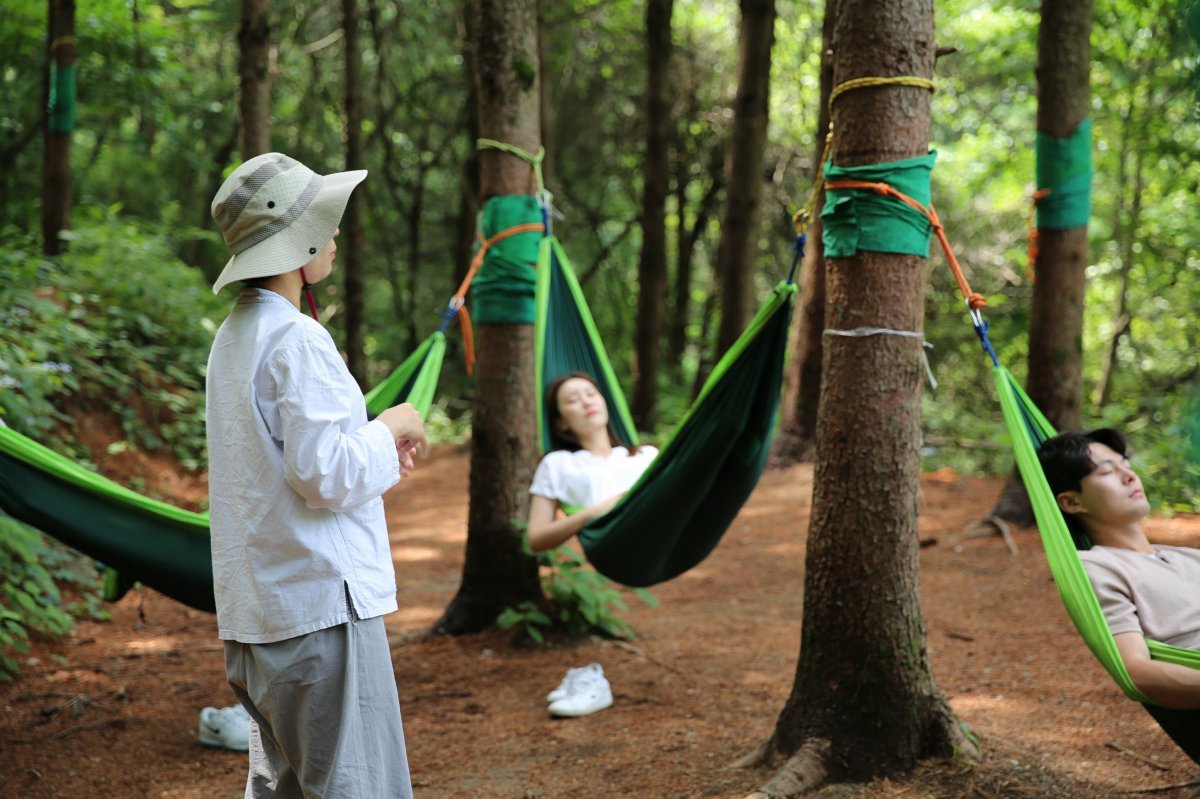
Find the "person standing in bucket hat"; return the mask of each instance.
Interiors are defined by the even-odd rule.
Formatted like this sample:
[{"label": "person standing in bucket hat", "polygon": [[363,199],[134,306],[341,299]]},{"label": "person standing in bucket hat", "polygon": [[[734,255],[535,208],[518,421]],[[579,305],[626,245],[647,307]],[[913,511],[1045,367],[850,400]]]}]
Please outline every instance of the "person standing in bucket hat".
[{"label": "person standing in bucket hat", "polygon": [[[246,798],[412,797],[398,695],[382,615],[397,610],[396,583],[381,495],[413,470],[413,452],[426,450],[423,420],[410,404],[397,405],[368,422],[363,396],[327,331],[319,324],[309,288],[332,273],[338,227],[352,190],[367,176],[365,170],[320,175],[285,154],[270,153],[247,160],[228,176],[212,201],[211,212],[233,254],[214,284],[214,294],[233,283],[243,284],[235,306],[216,334],[207,368],[207,427],[214,590],[229,683],[251,717]],[[302,294],[306,294],[312,319],[301,311]]]}]

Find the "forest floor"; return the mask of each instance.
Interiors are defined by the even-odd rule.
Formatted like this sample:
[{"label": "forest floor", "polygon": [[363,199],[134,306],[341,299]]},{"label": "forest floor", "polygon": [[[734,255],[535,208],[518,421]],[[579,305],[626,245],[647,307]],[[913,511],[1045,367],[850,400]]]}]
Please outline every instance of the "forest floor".
[{"label": "forest floor", "polygon": [[[790,689],[799,648],[803,571],[812,469],[808,464],[768,472],[716,552],[695,570],[652,590],[661,606],[652,610],[630,595],[627,619],[638,635],[628,643],[594,638],[542,648],[517,645],[502,631],[446,639],[425,634],[458,589],[464,553],[469,459],[464,449],[440,448],[386,498],[402,609],[387,617],[417,799],[558,799],[562,797],[742,797],[771,776],[769,767],[742,769],[731,765],[769,736]],[[908,776],[825,789],[819,796],[862,799],[1200,797],[1200,769],[1172,744],[1138,705],[1124,699],[1075,634],[1060,604],[1035,532],[1018,531],[1014,555],[999,536],[973,536],[966,531],[999,493],[1001,481],[940,472],[924,475],[920,502],[921,586],[932,669],[955,712],[982,743],[979,762],[928,761]],[[83,622],[65,639],[35,644],[18,679],[0,686],[0,796],[29,799],[93,796],[108,799],[234,799],[243,793],[246,755],[202,748],[197,741],[198,712],[204,705],[231,705],[213,616],[187,608],[148,589],[136,589],[111,608],[111,622]],[[547,715],[544,694],[558,683],[567,667],[601,662],[616,694],[612,708],[580,719],[554,720]],[[204,491],[144,457],[139,463],[101,465],[108,472],[150,470],[151,488],[182,499]],[[1200,530],[1200,517],[1153,519],[1152,528],[1180,533]]]}]

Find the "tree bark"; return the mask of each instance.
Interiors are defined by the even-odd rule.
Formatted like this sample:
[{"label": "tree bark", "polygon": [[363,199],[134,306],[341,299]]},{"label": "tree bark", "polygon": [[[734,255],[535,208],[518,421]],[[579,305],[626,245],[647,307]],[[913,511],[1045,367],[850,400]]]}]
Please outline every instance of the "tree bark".
[{"label": "tree bark", "polygon": [[[802,642],[793,689],[777,721],[770,747],[781,756],[806,755],[787,764],[764,790],[772,796],[797,793],[779,785],[812,783],[797,768],[859,781],[908,771],[923,757],[948,755],[968,744],[930,671],[921,609],[917,561],[917,501],[920,472],[922,352],[920,339],[895,336],[832,339],[826,348],[818,417],[820,435],[805,572]],[[835,30],[834,71],[836,84],[864,76],[931,75],[935,53],[932,0],[842,0]],[[827,259],[827,323],[836,330],[868,326],[919,332],[923,327],[925,259],[919,256],[861,251],[852,257]],[[834,107],[833,160],[840,165],[870,164],[924,155],[929,149],[930,92],[918,88],[885,86],[846,93]]]},{"label": "tree bark", "polygon": [[242,0],[240,29],[238,33],[239,55],[238,69],[240,84],[239,107],[240,125],[239,147],[242,159],[246,160],[270,151],[270,115],[271,111],[269,66],[270,56],[270,0]]},{"label": "tree bark", "polygon": [[75,19],[75,0],[49,0],[47,37],[49,72],[47,78],[47,102],[44,107],[50,108],[50,97],[55,98],[55,108],[48,112],[44,141],[42,217],[43,253],[49,256],[61,254],[66,247],[59,234],[70,227],[72,180],[70,164],[70,143],[73,127],[75,98],[73,73],[76,56]]},{"label": "tree bark", "polygon": [[667,334],[667,347],[671,369],[682,370],[687,343],[687,329],[691,305],[691,295],[696,247],[707,228],[723,186],[722,166],[724,145],[713,146],[711,162],[708,172],[709,185],[697,205],[693,222],[690,226],[685,224],[686,214],[689,165],[681,157],[676,169],[676,195],[680,222],[677,235],[677,255],[673,294],[674,299]]},{"label": "tree bark", "polygon": [[[361,208],[363,187],[351,195],[343,216],[341,244],[341,268],[344,274],[346,351],[348,369],[363,390],[368,388],[365,349],[366,328],[364,264],[365,237]],[[363,144],[363,98],[361,84],[360,14],[357,0],[342,0],[343,51],[344,55],[345,151],[346,170],[364,169]]]},{"label": "tree bark", "polygon": [[[522,552],[523,520],[528,516],[528,490],[537,454],[533,332],[531,324],[486,324],[477,329],[476,391],[472,429],[467,543],[462,585],[433,631],[445,634],[471,633],[492,626],[502,610],[527,600],[544,603],[535,559]],[[479,86],[481,135],[534,152],[538,150],[540,122],[536,0],[479,0],[477,67]],[[498,150],[484,150],[479,155],[483,199],[503,195],[532,193],[534,182],[528,163]]]},{"label": "tree bark", "polygon": [[747,324],[751,311],[751,291],[753,283],[753,265],[757,254],[763,187],[763,163],[768,121],[771,60],[776,12],[774,0],[741,0],[738,89],[735,100],[733,128],[726,173],[726,208],[717,258],[717,272],[721,286],[722,313],[718,333],[717,348],[722,354],[735,342]]},{"label": "tree bark", "polygon": [[[806,256],[802,265],[799,313],[794,317],[789,350],[793,353],[790,369],[786,372],[779,433],[772,454],[772,464],[780,467],[815,459],[817,443],[817,413],[820,394],[826,295],[825,280],[825,263],[820,216],[825,194],[823,186],[817,186],[817,203],[808,222]],[[829,125],[829,101],[833,78],[832,47],[838,0],[826,0],[820,63],[820,100],[812,173],[814,182],[819,178]]]},{"label": "tree bark", "polygon": [[669,71],[672,45],[671,26],[673,0],[647,0],[646,14],[647,80],[646,103],[646,140],[642,218],[643,239],[638,271],[639,287],[632,400],[630,410],[636,425],[643,430],[652,430],[656,415],[657,389],[667,276],[665,208],[669,187],[669,163],[668,156],[670,125]]},{"label": "tree bark", "polygon": [[[1080,427],[1082,394],[1082,337],[1086,266],[1088,257],[1087,225],[1063,230],[1039,230],[1029,338],[1027,394],[1056,428],[1064,430]],[[1065,139],[1088,115],[1090,103],[1089,70],[1093,0],[1043,0],[1038,37],[1038,90],[1037,131]],[[1032,510],[1022,482],[1014,469],[991,515],[1026,526],[1033,523]]]}]

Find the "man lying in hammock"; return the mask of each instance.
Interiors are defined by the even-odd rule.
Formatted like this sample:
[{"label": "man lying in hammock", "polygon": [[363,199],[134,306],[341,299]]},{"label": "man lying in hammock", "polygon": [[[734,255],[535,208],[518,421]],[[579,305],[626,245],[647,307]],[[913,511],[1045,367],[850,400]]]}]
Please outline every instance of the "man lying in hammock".
[{"label": "man lying in hammock", "polygon": [[1168,708],[1200,709],[1200,670],[1150,659],[1146,638],[1184,649],[1200,650],[1200,548],[1151,544],[1140,525],[1151,509],[1140,480],[1129,464],[1125,439],[1117,430],[1105,429],[1066,432],[1044,442],[1038,454],[1049,485],[1066,520],[1126,668],[1135,686],[1147,697]]}]

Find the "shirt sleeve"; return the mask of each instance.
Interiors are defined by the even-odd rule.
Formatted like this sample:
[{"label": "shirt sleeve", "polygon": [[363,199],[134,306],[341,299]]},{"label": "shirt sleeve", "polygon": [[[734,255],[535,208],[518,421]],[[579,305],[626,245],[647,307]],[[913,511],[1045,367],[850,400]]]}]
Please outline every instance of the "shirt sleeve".
[{"label": "shirt sleeve", "polygon": [[1107,565],[1083,559],[1083,565],[1094,588],[1101,607],[1112,634],[1135,632],[1145,635],[1126,581],[1122,576]]},{"label": "shirt sleeve", "polygon": [[365,412],[354,414],[355,404],[363,403],[362,394],[331,343],[305,340],[276,352],[266,363],[276,399],[280,429],[275,436],[282,444],[285,478],[289,486],[303,497],[308,507],[345,512],[377,497],[400,480],[399,456],[389,429],[380,421],[357,423],[355,416],[365,421]]},{"label": "shirt sleeve", "polygon": [[557,501],[561,501],[561,469],[556,466],[556,452],[550,452],[539,462],[528,493]]}]

